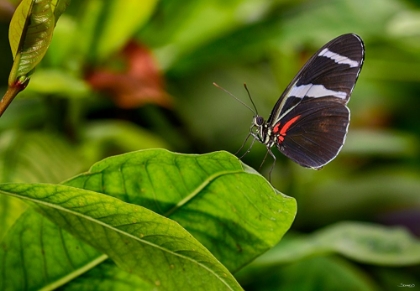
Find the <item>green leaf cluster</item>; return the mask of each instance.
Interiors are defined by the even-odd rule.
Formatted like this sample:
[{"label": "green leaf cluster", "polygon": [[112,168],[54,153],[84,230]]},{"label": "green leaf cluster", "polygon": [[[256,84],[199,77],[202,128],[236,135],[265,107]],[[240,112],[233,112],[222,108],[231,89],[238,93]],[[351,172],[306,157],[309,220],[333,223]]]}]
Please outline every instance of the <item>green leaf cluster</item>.
[{"label": "green leaf cluster", "polygon": [[[63,185],[45,184],[6,183],[0,185],[0,193],[28,202],[38,213],[31,209],[25,211],[4,235],[0,254],[2,290],[35,289],[49,289],[67,285],[72,286],[72,282],[109,258],[130,277],[138,277],[131,284],[137,289],[146,284],[148,289],[175,290],[184,289],[207,290],[242,290],[230,272],[237,270],[276,244],[290,227],[296,212],[296,200],[285,196],[271,188],[265,179],[238,161],[236,157],[223,152],[205,155],[181,155],[162,150],[148,150],[113,157],[97,163],[86,173],[66,181]],[[113,280],[109,277],[109,286],[114,286]],[[140,282],[139,286],[134,286],[136,281]]]},{"label": "green leaf cluster", "polygon": [[[1,13],[0,31],[1,89],[9,99],[0,106],[6,105],[21,91],[0,120],[0,290],[48,289],[187,290],[211,289],[280,290],[394,290],[402,284],[420,286],[419,236],[420,190],[420,125],[418,121],[420,52],[418,6],[414,1],[382,0],[294,1],[290,0],[187,0],[180,3],[171,0],[129,1],[74,0],[70,1],[9,1]],[[211,83],[216,82],[247,103],[243,83],[247,84],[260,115],[267,117],[282,91],[312,53],[332,38],[347,32],[359,33],[366,44],[366,61],[349,103],[351,122],[345,145],[337,158],[320,171],[302,169],[272,149],[278,158],[272,173],[272,187],[253,168],[267,177],[272,165],[270,157],[260,166],[267,148],[257,144],[240,161],[222,150],[235,153],[246,138],[252,118],[251,112]],[[97,72],[119,72],[116,87],[97,90],[90,79]],[[114,97],[127,95],[127,88],[150,103],[138,107],[120,108]],[[171,100],[164,106],[150,98],[150,79]],[[142,59],[126,50],[134,45],[143,53]],[[9,76],[18,86],[7,92]],[[135,71],[139,80],[125,73]],[[248,150],[246,144],[238,157]]]}]

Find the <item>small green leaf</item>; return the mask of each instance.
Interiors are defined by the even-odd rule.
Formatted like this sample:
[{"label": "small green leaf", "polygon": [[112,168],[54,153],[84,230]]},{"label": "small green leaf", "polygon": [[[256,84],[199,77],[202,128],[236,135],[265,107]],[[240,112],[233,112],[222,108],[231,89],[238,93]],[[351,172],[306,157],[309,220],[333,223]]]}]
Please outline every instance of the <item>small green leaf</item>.
[{"label": "small green leaf", "polygon": [[121,152],[127,152],[142,149],[163,147],[161,148],[168,148],[169,146],[162,138],[132,123],[120,120],[102,119],[104,120],[93,121],[84,125],[82,133],[81,133],[83,142],[82,149],[85,157],[87,157],[92,163],[106,156],[113,152],[117,149]]},{"label": "small green leaf", "polygon": [[343,255],[360,262],[378,265],[395,266],[403,266],[416,264],[420,263],[420,241],[417,239],[405,229],[400,227],[388,227],[372,224],[352,223],[345,222],[332,226],[329,230],[321,231],[317,234],[320,245],[322,243],[329,244],[331,249]]},{"label": "small green leaf", "polygon": [[23,0],[17,8],[10,23],[9,34],[9,39],[14,59],[13,67],[9,79],[9,86],[13,86],[20,77],[28,78],[31,72],[44,56],[51,41],[55,23],[54,15],[49,0]]},{"label": "small green leaf", "polygon": [[406,266],[420,263],[420,241],[403,228],[397,227],[392,228],[379,225],[349,222],[341,222],[319,231],[309,236],[299,236],[284,240],[274,249],[259,258],[254,262],[257,264],[282,264],[292,262],[314,255],[334,253],[338,253],[354,260],[369,264],[388,266]]},{"label": "small green leaf", "polygon": [[285,196],[273,189],[263,177],[240,162],[237,157],[225,152],[217,152],[204,155],[193,155],[177,154],[164,150],[145,150],[108,158],[96,164],[88,172],[66,182],[66,185],[94,191],[113,196],[127,202],[143,206],[178,222],[215,255],[229,270],[234,271],[238,269],[277,244],[292,224],[296,213],[296,201],[292,198]]},{"label": "small green leaf", "polygon": [[70,0],[52,0],[51,3],[52,8],[54,13],[55,22],[57,22],[57,21],[61,15],[66,9],[70,3],[72,1]]},{"label": "small green leaf", "polygon": [[31,77],[31,86],[27,90],[28,94],[32,93],[39,93],[47,95],[57,95],[65,97],[74,98],[82,98],[87,96],[91,92],[88,84],[83,80],[74,76],[63,70],[53,69],[42,69],[37,70],[35,74]]},{"label": "small green leaf", "polygon": [[28,201],[37,206],[42,213],[58,225],[66,229],[75,236],[94,246],[96,249],[109,255],[122,269],[138,276],[162,290],[242,290],[230,272],[214,258],[211,253],[175,222],[142,207],[127,203],[115,198],[90,191],[84,190],[62,185],[36,184],[1,184],[0,192]]}]

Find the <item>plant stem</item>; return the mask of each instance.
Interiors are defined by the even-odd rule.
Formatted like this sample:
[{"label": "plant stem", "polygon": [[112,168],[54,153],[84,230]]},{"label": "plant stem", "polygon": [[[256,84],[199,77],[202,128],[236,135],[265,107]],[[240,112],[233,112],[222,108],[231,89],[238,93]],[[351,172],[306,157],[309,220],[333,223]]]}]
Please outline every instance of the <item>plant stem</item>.
[{"label": "plant stem", "polygon": [[27,86],[28,82],[24,82],[22,83],[18,81],[13,85],[8,87],[7,91],[3,97],[0,101],[0,117],[1,117],[10,104],[19,92],[20,92]]}]

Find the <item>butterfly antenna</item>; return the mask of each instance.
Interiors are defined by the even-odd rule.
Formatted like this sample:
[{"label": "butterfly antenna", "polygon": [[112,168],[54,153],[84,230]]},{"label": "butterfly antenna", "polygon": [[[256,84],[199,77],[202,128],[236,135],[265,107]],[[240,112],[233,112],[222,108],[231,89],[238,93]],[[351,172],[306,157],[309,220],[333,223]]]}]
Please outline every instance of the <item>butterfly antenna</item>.
[{"label": "butterfly antenna", "polygon": [[[251,98],[251,101],[255,109],[255,111],[250,107],[238,98],[228,91],[222,87],[217,84],[218,83],[213,82],[213,85],[218,88],[224,91],[235,99],[247,108],[252,112],[253,112],[254,115],[258,113],[257,112],[254,104]],[[247,90],[248,92],[248,89]],[[249,95],[249,92],[248,93]]]},{"label": "butterfly antenna", "polygon": [[244,83],[244,87],[248,94],[248,96],[255,110],[255,114],[258,115],[258,112],[255,104],[251,96],[250,92],[247,87],[246,83]]}]

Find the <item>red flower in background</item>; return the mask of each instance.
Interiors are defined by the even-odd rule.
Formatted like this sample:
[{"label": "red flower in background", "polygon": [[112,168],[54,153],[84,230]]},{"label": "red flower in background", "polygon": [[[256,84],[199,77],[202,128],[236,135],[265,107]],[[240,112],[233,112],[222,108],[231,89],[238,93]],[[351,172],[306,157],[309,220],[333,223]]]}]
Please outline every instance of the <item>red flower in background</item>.
[{"label": "red flower in background", "polygon": [[172,103],[172,98],[163,90],[164,84],[163,79],[149,50],[143,46],[131,41],[124,49],[121,55],[125,64],[125,70],[121,71],[114,70],[107,68],[102,68],[94,70],[87,76],[87,80],[94,89],[108,92],[116,105],[122,108],[135,108],[147,103],[155,104],[166,107],[170,107]]}]

